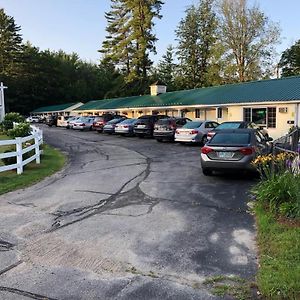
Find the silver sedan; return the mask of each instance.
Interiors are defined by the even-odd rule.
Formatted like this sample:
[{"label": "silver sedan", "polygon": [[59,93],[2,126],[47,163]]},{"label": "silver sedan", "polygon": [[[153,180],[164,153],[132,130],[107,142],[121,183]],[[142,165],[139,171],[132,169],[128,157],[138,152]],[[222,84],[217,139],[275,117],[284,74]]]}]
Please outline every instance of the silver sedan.
[{"label": "silver sedan", "polygon": [[81,117],[73,123],[73,127],[72,128],[76,130],[82,130],[82,131],[86,129],[88,130],[92,130],[92,129],[94,118],[90,117]]},{"label": "silver sedan", "polygon": [[200,143],[205,144],[207,141],[207,133],[212,130],[219,125],[217,122],[213,121],[193,121],[187,123],[181,128],[176,130],[175,135],[175,141],[177,142],[192,143]]},{"label": "silver sedan", "polygon": [[202,170],[204,175],[211,175],[213,171],[227,170],[250,171],[255,171],[254,166],[250,163],[259,155],[265,155],[271,152],[272,145],[270,144],[271,138],[263,136],[258,130],[252,129],[237,129],[233,130],[219,130],[201,150],[201,162]]}]

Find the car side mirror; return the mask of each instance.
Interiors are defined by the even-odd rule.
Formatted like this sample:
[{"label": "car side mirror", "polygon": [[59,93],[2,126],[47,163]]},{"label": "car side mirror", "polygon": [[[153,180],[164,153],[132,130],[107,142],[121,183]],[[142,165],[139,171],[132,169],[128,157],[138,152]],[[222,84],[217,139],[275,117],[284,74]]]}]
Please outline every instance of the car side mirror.
[{"label": "car side mirror", "polygon": [[269,142],[273,141],[273,138],[272,137],[268,137],[265,139]]}]

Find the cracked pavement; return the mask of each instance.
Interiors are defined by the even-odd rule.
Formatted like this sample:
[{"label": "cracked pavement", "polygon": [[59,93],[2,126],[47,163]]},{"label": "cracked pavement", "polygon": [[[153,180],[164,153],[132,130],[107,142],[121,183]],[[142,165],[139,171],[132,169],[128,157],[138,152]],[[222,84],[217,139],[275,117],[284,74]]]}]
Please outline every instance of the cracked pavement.
[{"label": "cracked pavement", "polygon": [[253,280],[257,269],[254,219],[247,211],[248,189],[256,182],[242,175],[204,177],[201,172],[199,146],[184,146],[173,143],[158,143],[154,140],[103,135],[95,132],[77,132],[60,128],[43,127],[46,141],[68,153],[69,161],[64,170],[32,187],[0,196],[0,299],[198,299],[221,299],[212,294],[202,282],[209,277],[220,275],[234,275]]}]

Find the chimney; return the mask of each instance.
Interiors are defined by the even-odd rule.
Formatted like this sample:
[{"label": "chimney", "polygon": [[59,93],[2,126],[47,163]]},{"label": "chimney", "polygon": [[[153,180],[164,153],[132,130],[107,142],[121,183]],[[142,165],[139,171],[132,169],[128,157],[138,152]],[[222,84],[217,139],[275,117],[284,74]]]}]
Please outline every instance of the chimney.
[{"label": "chimney", "polygon": [[160,94],[166,93],[167,89],[167,86],[163,83],[158,81],[156,82],[151,85],[150,86],[150,92],[151,96],[156,96]]}]

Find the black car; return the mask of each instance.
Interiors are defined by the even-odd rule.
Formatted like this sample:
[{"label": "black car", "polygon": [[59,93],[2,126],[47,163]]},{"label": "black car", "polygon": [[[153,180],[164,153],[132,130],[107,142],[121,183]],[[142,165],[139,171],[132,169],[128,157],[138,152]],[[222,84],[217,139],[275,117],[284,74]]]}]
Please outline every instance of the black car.
[{"label": "black car", "polygon": [[216,133],[217,132],[221,130],[238,129],[255,129],[261,131],[262,134],[268,138],[268,134],[266,130],[260,127],[256,124],[252,122],[240,121],[226,121],[228,122],[224,122],[219,125],[213,130],[208,133],[207,138],[209,141]]},{"label": "black car", "polygon": [[54,115],[52,116],[48,116],[46,119],[46,123],[45,121],[46,125],[48,125],[49,127],[56,126],[57,126],[57,123],[58,117]]},{"label": "black car", "polygon": [[159,142],[164,141],[162,140],[174,141],[174,139],[175,133],[177,128],[181,128],[183,126],[188,122],[189,122],[193,121],[191,119],[182,117],[182,118],[177,117],[173,117],[171,118],[167,118],[161,119],[156,122],[154,126],[154,130],[153,135],[155,139]]},{"label": "black car", "polygon": [[165,118],[169,118],[168,116],[164,115],[145,115],[138,118],[134,126],[134,134],[139,137],[149,136],[152,137],[153,135],[154,128],[154,124],[159,120]]}]

